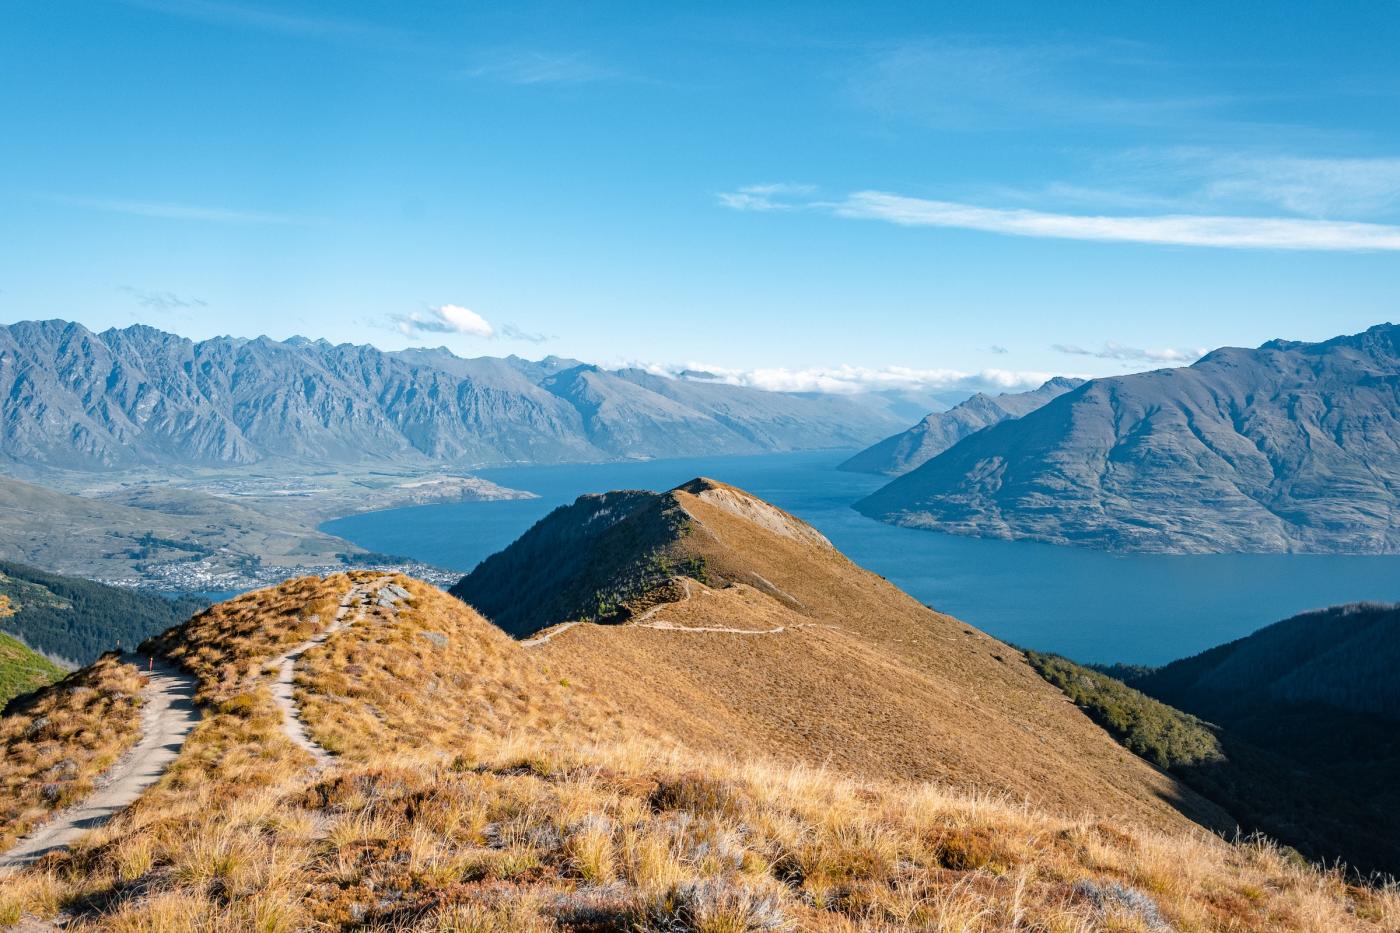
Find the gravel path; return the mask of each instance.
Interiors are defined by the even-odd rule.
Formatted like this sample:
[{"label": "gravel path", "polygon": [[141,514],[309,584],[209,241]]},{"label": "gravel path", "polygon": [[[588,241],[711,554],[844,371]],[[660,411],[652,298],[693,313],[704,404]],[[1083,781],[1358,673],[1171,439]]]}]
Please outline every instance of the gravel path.
[{"label": "gravel path", "polygon": [[[99,788],[83,802],[61,812],[0,857],[0,867],[29,864],[48,852],[68,846],[88,830],[99,826],[132,803],[159,778],[178,754],[186,738],[200,718],[193,699],[196,688],[196,679],[157,658],[143,692],[140,741],[99,779]],[[148,658],[128,655],[124,660],[144,670],[148,665]]]},{"label": "gravel path", "polygon": [[331,624],[315,636],[292,649],[274,661],[278,666],[278,675],[272,689],[273,697],[283,716],[282,730],[285,736],[313,757],[316,768],[326,767],[334,758],[331,753],[311,739],[296,703],[294,691],[295,664],[307,650],[323,643],[348,624],[347,620],[353,610],[357,613],[373,603],[392,606],[400,596],[386,587],[387,577],[370,583],[353,585],[343,597]]}]

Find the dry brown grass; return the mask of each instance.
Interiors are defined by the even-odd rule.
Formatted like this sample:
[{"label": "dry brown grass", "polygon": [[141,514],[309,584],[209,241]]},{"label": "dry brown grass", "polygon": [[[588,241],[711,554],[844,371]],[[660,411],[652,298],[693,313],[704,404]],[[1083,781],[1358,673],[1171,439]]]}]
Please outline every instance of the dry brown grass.
[{"label": "dry brown grass", "polygon": [[362,761],[389,752],[449,749],[452,758],[469,757],[478,745],[492,746],[509,735],[567,735],[573,740],[590,741],[627,734],[655,735],[655,730],[623,718],[619,708],[599,694],[570,687],[510,638],[474,611],[429,585],[400,576],[394,579],[412,595],[392,611],[375,606],[358,622],[307,653],[298,666],[301,705],[315,739],[332,752]]},{"label": "dry brown grass", "polygon": [[248,929],[291,929],[357,927],[388,930],[613,930],[617,931],[1094,930],[1393,930],[1400,908],[1396,891],[1350,887],[1341,876],[1302,866],[1266,844],[1229,845],[1205,834],[1176,834],[1049,816],[1008,800],[953,794],[935,785],[854,781],[815,769],[664,753],[642,742],[571,749],[518,743],[462,771],[404,756],[349,767],[317,779],[303,776],[233,790],[257,768],[224,762],[235,782],[206,776],[127,817],[77,850],[24,877],[10,911],[52,912],[62,903],[86,905],[82,927],[123,930]]},{"label": "dry brown grass", "polygon": [[[706,584],[691,580],[643,600],[644,625],[577,625],[535,649],[559,677],[614,701],[635,720],[665,724],[691,748],[825,766],[844,774],[1002,789],[1060,814],[1090,812],[1170,830],[1188,828],[1191,819],[1228,832],[1235,824],[1217,807],[1121,747],[1029,666],[1019,652],[949,616],[928,609],[880,577],[853,564],[801,522],[724,484],[697,481],[666,494],[690,519],[687,533],[674,541],[666,558],[672,566],[703,565]],[[710,627],[782,631],[775,634],[737,634],[685,630]],[[657,595],[674,601],[652,604]]]},{"label": "dry brown grass", "polygon": [[[0,920],[69,911],[78,929],[165,931],[335,929],[477,931],[623,931],[634,933],[901,930],[1157,930],[1394,931],[1400,918],[1400,896],[1392,889],[1351,887],[1341,875],[1302,866],[1268,844],[1228,844],[1208,833],[1056,813],[1001,794],[970,794],[936,782],[861,778],[833,769],[695,751],[657,728],[642,728],[599,692],[568,684],[469,610],[424,584],[405,582],[412,598],[395,613],[375,609],[304,656],[302,706],[313,738],[342,752],[339,764],[320,774],[279,732],[280,716],[268,693],[266,663],[293,639],[228,638],[208,620],[186,633],[216,701],[170,772],[131,809],[74,848],[0,880]],[[297,585],[319,601],[338,599],[349,578],[324,587]],[[207,643],[236,645],[233,667],[201,649]],[[246,608],[217,617],[242,626]]]},{"label": "dry brown grass", "polygon": [[0,746],[5,751],[0,764],[0,852],[8,847],[54,812],[86,796],[93,790],[93,781],[139,740],[141,695],[144,678],[134,666],[120,662],[115,656],[105,656],[93,665],[74,673],[19,705],[0,721]]},{"label": "dry brown grass", "polygon": [[333,621],[340,598],[352,584],[352,575],[336,574],[325,578],[303,577],[249,593],[207,609],[148,643],[149,647],[179,664],[200,679],[200,688],[196,698],[202,704],[218,703],[240,693],[250,682],[265,676],[262,666],[276,656],[319,633]]}]

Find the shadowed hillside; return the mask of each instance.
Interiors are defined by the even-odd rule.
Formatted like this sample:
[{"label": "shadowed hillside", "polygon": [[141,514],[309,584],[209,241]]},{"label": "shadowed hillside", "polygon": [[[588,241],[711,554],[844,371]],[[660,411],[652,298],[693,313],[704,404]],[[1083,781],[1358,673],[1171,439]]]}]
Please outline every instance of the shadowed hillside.
[{"label": "shadowed hillside", "polygon": [[[1259,711],[1274,735],[1261,735],[1246,724],[1236,729],[1238,707],[1217,706],[1216,725],[1176,709],[1112,677],[1056,656],[1027,652],[1032,664],[1126,747],[1162,767],[1229,812],[1248,832],[1261,832],[1294,847],[1312,859],[1328,863],[1341,861],[1364,873],[1400,874],[1400,826],[1393,787],[1400,774],[1394,749],[1393,725],[1335,710],[1328,718],[1304,722],[1284,704]],[[1299,755],[1323,734],[1327,735],[1323,754]]]},{"label": "shadowed hillside", "polygon": [[14,633],[35,649],[79,663],[88,663],[120,644],[130,648],[152,634],[160,632],[207,605],[207,601],[189,597],[174,599],[47,572],[23,565],[0,560],[0,597],[7,599],[10,611],[0,614],[0,630]]},{"label": "shadowed hillside", "polygon": [[1400,874],[1400,728],[1400,691],[1395,672],[1400,663],[1400,605],[1354,604],[1305,613],[1264,628],[1248,636],[1131,679],[1131,685],[1145,693],[1217,724],[1225,737],[1244,742],[1286,762],[1301,790],[1293,796],[1309,798],[1304,810],[1294,807],[1295,832],[1314,832],[1328,823],[1303,817],[1307,808],[1336,813],[1343,826],[1329,830],[1332,844],[1358,862]]}]

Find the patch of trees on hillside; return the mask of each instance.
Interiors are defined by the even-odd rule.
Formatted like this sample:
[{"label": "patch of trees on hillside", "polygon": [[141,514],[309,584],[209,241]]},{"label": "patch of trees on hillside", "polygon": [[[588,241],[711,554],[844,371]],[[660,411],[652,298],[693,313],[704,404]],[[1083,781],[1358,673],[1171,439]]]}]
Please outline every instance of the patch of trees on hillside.
[{"label": "patch of trees on hillside", "polygon": [[34,650],[81,665],[90,663],[104,652],[119,645],[131,648],[146,638],[180,622],[208,604],[203,600],[187,596],[175,599],[51,573],[12,562],[0,561],[0,594],[7,602],[12,614],[0,619],[0,629],[17,637]]},{"label": "patch of trees on hillside", "polygon": [[[1157,669],[1087,668],[1053,655],[1026,652],[1031,665],[1124,746],[1172,774],[1229,812],[1245,831],[1265,833],[1315,859],[1400,876],[1400,731],[1395,720],[1374,710],[1393,711],[1394,671],[1400,648],[1400,607],[1362,604],[1304,614],[1269,627],[1250,636]],[[1130,678],[1127,684],[1107,674],[1110,669]]]}]

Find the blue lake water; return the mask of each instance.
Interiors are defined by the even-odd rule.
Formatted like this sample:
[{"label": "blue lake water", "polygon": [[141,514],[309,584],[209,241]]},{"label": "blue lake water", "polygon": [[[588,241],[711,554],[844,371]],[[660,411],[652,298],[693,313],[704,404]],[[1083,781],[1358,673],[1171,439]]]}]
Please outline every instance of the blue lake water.
[{"label": "blue lake water", "polygon": [[828,451],[747,457],[718,457],[559,467],[527,467],[484,470],[478,474],[503,485],[538,493],[541,499],[423,506],[363,514],[328,522],[322,529],[371,550],[399,554],[463,573],[508,544],[551,509],[584,493],[624,488],[667,489],[700,474],[732,483],[776,504],[814,525],[855,562],[884,576],[920,600],[1018,645],[1059,652],[1083,661],[1115,661],[1156,664],[1198,652],[1309,608],[1361,600],[1400,601],[1400,557],[1305,555],[1121,555],[1034,543],[985,540],[889,526],[858,515],[849,505],[880,486],[883,478],[834,470],[849,453]]}]

